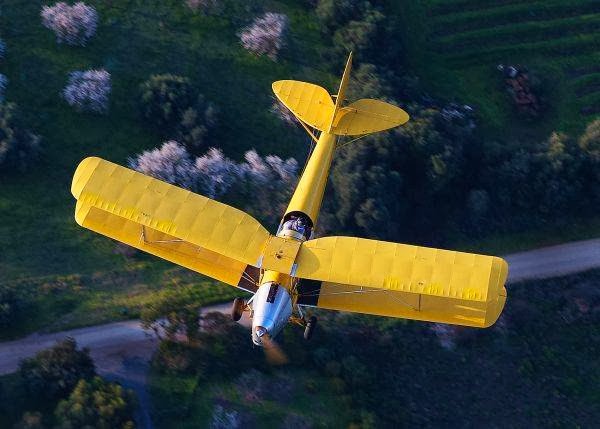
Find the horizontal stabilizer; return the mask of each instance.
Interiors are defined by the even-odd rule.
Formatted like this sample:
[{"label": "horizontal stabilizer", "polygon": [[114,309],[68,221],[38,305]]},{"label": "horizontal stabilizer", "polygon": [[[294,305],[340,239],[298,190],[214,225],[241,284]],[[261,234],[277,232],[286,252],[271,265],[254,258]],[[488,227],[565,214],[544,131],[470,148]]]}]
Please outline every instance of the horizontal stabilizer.
[{"label": "horizontal stabilizer", "polygon": [[331,122],[334,110],[334,104],[332,99],[327,90],[317,85],[300,81],[288,80],[281,80],[273,83],[272,86],[273,91],[279,100],[297,117],[302,121],[312,127],[325,132]]},{"label": "horizontal stabilizer", "polygon": [[404,124],[409,120],[409,116],[405,111],[398,107],[382,101],[371,99],[360,99],[340,109],[337,113],[333,123],[332,132],[337,135],[357,135],[374,133],[395,127]]}]

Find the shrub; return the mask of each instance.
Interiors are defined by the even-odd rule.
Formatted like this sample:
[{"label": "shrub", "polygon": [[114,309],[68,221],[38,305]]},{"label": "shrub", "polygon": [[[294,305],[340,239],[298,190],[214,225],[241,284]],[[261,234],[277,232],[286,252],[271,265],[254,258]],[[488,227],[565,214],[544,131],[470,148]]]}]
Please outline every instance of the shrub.
[{"label": "shrub", "polygon": [[276,62],[278,53],[285,43],[284,38],[288,28],[288,19],[286,15],[274,13],[265,13],[261,18],[256,18],[250,26],[245,28],[240,35],[241,42],[244,48],[257,55],[266,55]]},{"label": "shrub", "polygon": [[176,137],[190,149],[196,151],[203,147],[206,140],[211,130],[215,127],[217,120],[217,109],[210,103],[206,102],[203,96],[199,95],[196,100],[194,105],[189,107],[182,113],[175,130]]},{"label": "shrub", "polygon": [[78,351],[76,341],[72,338],[67,338],[53,347],[37,353],[35,357],[23,360],[20,364],[19,372],[29,392],[51,399],[62,398],[69,394],[80,379],[89,379],[95,375],[95,366],[87,348]]},{"label": "shrub", "polygon": [[32,161],[36,159],[40,148],[40,137],[27,130],[23,126],[17,107],[14,103],[0,103],[0,172],[14,170],[23,171]]},{"label": "shrub", "polygon": [[135,428],[133,417],[135,400],[133,394],[130,390],[124,390],[119,384],[105,381],[98,376],[89,381],[83,379],[78,382],[75,388],[66,400],[60,402],[55,411],[55,415],[59,429],[85,428],[98,428],[131,429]]},{"label": "shrub", "polygon": [[93,6],[89,6],[82,2],[78,2],[71,6],[63,2],[59,2],[52,6],[43,6],[41,14],[43,25],[54,32],[58,43],[65,43],[69,45],[75,45],[84,46],[89,39],[95,34],[98,23],[98,14]]},{"label": "shrub", "polygon": [[103,69],[98,70],[76,71],[70,73],[68,84],[63,91],[63,95],[68,104],[80,111],[87,111],[99,113],[105,113],[108,109],[109,97],[111,90],[111,78],[110,73]]},{"label": "shrub", "polygon": [[4,102],[4,97],[6,89],[8,85],[8,78],[4,75],[0,73],[0,103]]},{"label": "shrub", "polygon": [[154,124],[158,129],[169,128],[174,128],[181,118],[184,111],[192,105],[194,101],[194,92],[189,79],[185,77],[169,74],[163,74],[161,75],[153,75],[145,82],[141,86],[141,101],[142,113],[145,119]]},{"label": "shrub", "polygon": [[4,330],[11,326],[14,322],[18,320],[23,304],[22,300],[18,298],[14,291],[7,287],[0,286],[0,329]]},{"label": "shrub", "polygon": [[208,133],[216,125],[217,109],[210,103],[206,101],[202,95],[198,94],[188,78],[170,74],[153,75],[141,85],[141,97],[140,102],[143,117],[165,137],[174,138],[185,144],[188,149],[197,150],[202,147]]}]

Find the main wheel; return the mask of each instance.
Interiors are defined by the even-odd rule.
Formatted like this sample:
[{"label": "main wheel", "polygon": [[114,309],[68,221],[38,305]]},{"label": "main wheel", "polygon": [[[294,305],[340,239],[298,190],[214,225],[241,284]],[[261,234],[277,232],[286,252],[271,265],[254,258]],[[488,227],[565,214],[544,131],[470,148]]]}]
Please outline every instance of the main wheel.
[{"label": "main wheel", "polygon": [[233,321],[239,321],[241,318],[246,305],[245,301],[241,298],[235,298],[233,302],[231,312],[231,316]]},{"label": "main wheel", "polygon": [[312,336],[314,332],[317,323],[317,319],[315,316],[311,316],[308,321],[305,327],[304,336],[304,340],[309,340]]}]

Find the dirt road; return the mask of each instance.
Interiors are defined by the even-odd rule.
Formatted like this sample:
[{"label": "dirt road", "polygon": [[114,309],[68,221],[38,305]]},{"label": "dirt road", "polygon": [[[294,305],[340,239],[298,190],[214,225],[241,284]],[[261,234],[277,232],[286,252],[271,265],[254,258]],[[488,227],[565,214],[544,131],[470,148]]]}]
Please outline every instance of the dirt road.
[{"label": "dirt road", "polygon": [[[99,373],[107,378],[118,381],[137,392],[140,404],[140,413],[137,418],[139,427],[152,428],[151,420],[148,412],[151,408],[146,387],[146,379],[150,358],[156,347],[157,342],[150,332],[143,331],[138,320],[132,320],[48,334],[36,334],[14,341],[0,343],[0,375],[16,371],[19,361],[53,345],[57,341],[69,336],[75,338],[80,347],[88,347],[95,362]],[[555,277],[584,271],[594,268],[600,268],[600,238],[522,252],[505,256],[509,264],[509,283],[513,284],[526,279]],[[202,312],[218,311],[228,313],[230,309],[230,303],[205,307]],[[248,325],[250,321],[245,317],[241,322]]]}]

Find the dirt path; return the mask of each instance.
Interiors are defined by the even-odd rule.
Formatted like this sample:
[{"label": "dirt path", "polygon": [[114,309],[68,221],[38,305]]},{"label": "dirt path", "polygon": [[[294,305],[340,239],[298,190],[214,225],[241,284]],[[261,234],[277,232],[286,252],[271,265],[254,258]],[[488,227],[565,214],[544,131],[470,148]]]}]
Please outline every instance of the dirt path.
[{"label": "dirt path", "polygon": [[[157,341],[151,333],[143,330],[138,320],[133,320],[47,334],[34,334],[18,340],[0,343],[0,375],[16,371],[20,360],[35,355],[38,351],[50,347],[57,341],[69,336],[74,338],[81,347],[88,347],[95,362],[99,373],[107,378],[118,381],[135,391],[139,399],[140,409],[137,419],[139,428],[153,428],[149,412],[151,408],[150,400],[146,385],[150,359],[157,345]],[[509,264],[509,283],[513,284],[527,279],[555,277],[584,271],[594,268],[600,268],[600,238],[522,252],[505,256]],[[215,311],[230,313],[230,303],[206,307],[201,311],[205,313]],[[245,315],[241,322],[247,326],[249,322]]]}]

